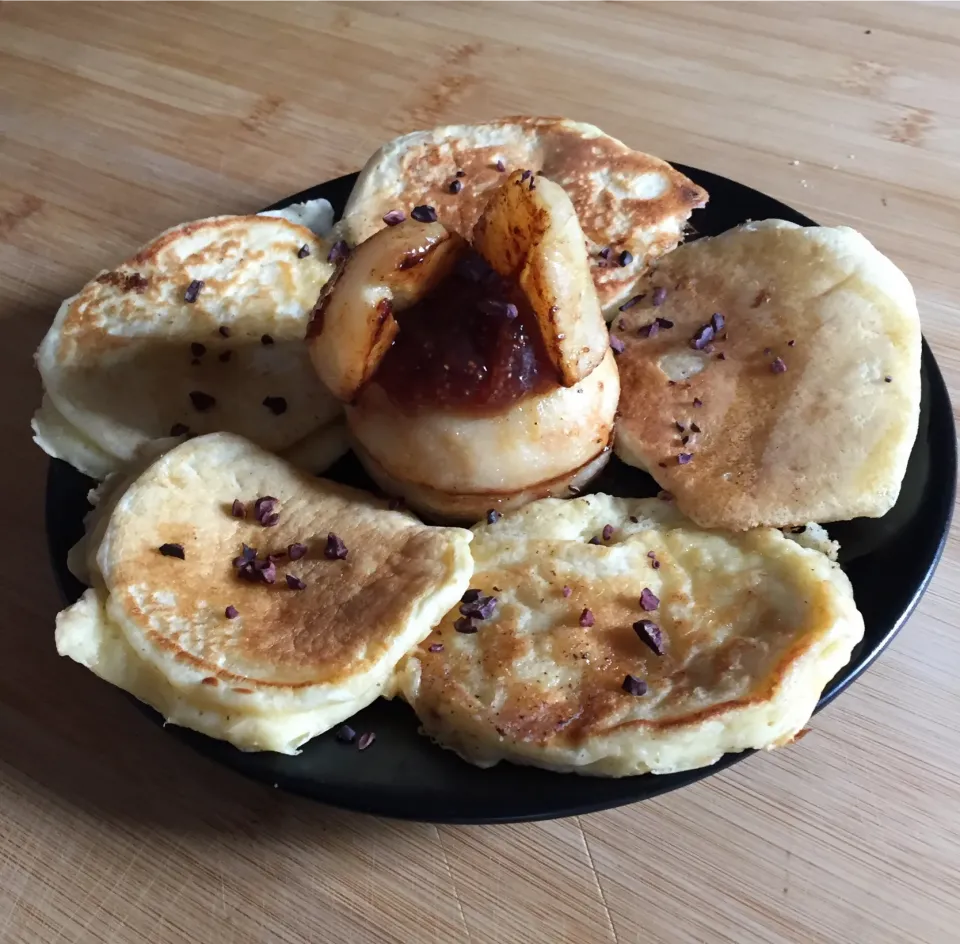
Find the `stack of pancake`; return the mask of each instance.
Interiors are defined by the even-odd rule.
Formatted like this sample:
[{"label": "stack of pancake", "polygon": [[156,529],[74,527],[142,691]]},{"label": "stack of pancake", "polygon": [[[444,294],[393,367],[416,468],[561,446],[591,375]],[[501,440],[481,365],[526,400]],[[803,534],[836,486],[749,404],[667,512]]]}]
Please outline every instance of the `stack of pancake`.
[{"label": "stack of pancake", "polygon": [[[785,745],[805,726],[828,680],[847,662],[865,627],[823,523],[886,514],[896,500],[918,424],[920,332],[914,292],[898,268],[854,230],[764,221],[680,246],[688,218],[708,194],[668,165],[586,125],[561,119],[514,118],[410,134],[384,145],[365,166],[337,226],[327,205],[306,206],[284,216],[222,217],[174,227],[64,303],[37,355],[46,393],[33,425],[41,447],[102,482],[70,565],[91,589],[57,618],[57,649],[181,724],[248,750],[294,751],[382,695],[411,703],[429,737],[481,767],[503,760],[601,776],[672,772],[713,763],[725,752]],[[653,500],[581,494],[614,451],[665,489]],[[386,499],[317,478],[348,446],[354,448]]]}]

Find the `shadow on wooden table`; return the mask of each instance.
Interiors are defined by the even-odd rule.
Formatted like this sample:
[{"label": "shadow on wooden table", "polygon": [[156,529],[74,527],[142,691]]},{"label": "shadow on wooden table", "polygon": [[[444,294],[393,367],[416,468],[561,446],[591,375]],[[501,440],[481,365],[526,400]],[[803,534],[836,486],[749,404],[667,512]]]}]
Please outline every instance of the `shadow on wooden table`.
[{"label": "shadow on wooden table", "polygon": [[4,342],[0,349],[0,393],[4,407],[1,418],[6,460],[0,464],[0,492],[5,496],[8,540],[6,579],[0,581],[3,621],[3,657],[0,661],[0,767],[5,768],[4,785],[44,806],[69,804],[94,820],[134,821],[177,832],[277,833],[293,828],[302,839],[348,824],[354,834],[376,828],[377,820],[327,808],[251,782],[200,757],[155,726],[121,693],[55,652],[54,617],[62,604],[48,563],[43,515],[47,458],[30,440],[30,417],[40,401],[41,386],[30,359],[52,316],[47,297],[3,314]]}]

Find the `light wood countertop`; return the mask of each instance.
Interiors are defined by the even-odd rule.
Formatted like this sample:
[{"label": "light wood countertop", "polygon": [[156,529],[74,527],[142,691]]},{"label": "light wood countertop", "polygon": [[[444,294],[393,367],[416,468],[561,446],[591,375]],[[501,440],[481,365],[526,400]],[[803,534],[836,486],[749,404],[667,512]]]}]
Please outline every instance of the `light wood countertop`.
[{"label": "light wood countertop", "polygon": [[917,4],[167,4],[3,3],[0,7],[0,277],[2,426],[9,451],[0,473],[14,523],[0,583],[5,644],[0,665],[0,942],[363,942],[767,944],[771,942],[947,943],[960,940],[960,552],[954,531],[936,578],[908,626],[867,675],[813,722],[811,735],[789,749],[752,759],[691,788],[621,810],[541,824],[467,828],[399,823],[340,812],[254,784],[209,763],[146,721],[121,694],[55,654],[52,622],[60,604],[46,558],[42,505],[47,458],[29,442],[28,423],[41,391],[30,359],[60,300],[163,228],[181,220],[257,208],[322,180],[355,170],[384,139],[411,129],[509,114],[563,114],[589,121],[638,148],[740,180],[826,222],[858,227],[907,272],[917,289],[924,329],[956,399],[960,375],[960,8]]}]

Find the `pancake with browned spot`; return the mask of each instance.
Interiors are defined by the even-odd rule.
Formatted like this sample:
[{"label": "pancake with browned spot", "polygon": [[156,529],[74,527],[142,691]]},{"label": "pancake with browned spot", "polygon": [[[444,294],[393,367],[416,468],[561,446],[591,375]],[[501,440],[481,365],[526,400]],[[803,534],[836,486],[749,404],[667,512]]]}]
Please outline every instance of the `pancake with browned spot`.
[{"label": "pancake with browned spot", "polygon": [[306,474],[234,434],[218,433],[192,439],[160,457],[131,483],[118,481],[116,494],[98,494],[97,509],[87,522],[88,542],[70,564],[93,583],[82,599],[57,617],[57,650],[157,709],[169,721],[226,740],[243,749],[294,753],[302,743],[355,713],[383,693],[398,660],[428,633],[465,590],[472,567],[467,530],[425,527],[409,513],[388,510],[383,500]]},{"label": "pancake with browned spot", "polygon": [[382,216],[396,209],[408,214],[417,204],[435,206],[440,222],[468,240],[489,199],[506,174],[521,168],[540,173],[562,186],[571,199],[585,235],[598,297],[605,312],[614,311],[647,263],[678,245],[692,210],[706,204],[708,193],[662,160],[635,150],[591,125],[562,118],[511,117],[474,125],[453,125],[404,135],[383,145],[367,162],[349,199],[341,226],[349,243],[356,245],[384,226]]},{"label": "pancake with browned spot", "polygon": [[826,683],[848,660],[864,629],[847,576],[824,555],[771,528],[738,534],[700,530],[666,502],[655,499],[619,499],[599,494],[580,499],[537,501],[493,524],[474,527],[474,572],[469,593],[398,668],[398,688],[417,713],[426,734],[481,767],[505,760],[563,771],[606,776],[677,772],[714,763],[723,753],[787,744],[806,724]]},{"label": "pancake with browned spot", "polygon": [[218,217],[177,226],[158,236],[131,258],[97,277],[61,306],[36,355],[45,390],[44,403],[32,421],[37,441],[45,450],[97,478],[130,465],[148,443],[165,437],[228,430],[241,434],[278,453],[298,445],[298,455],[326,459],[343,439],[325,432],[340,417],[340,406],[313,373],[303,342],[307,321],[320,290],[332,272],[328,242],[299,221],[329,230],[332,211],[325,200],[281,211],[299,222],[274,215]]},{"label": "pancake with browned spot", "polygon": [[615,320],[612,332],[625,346],[618,358],[622,390],[615,448],[622,460],[649,471],[661,486],[675,494],[680,508],[701,526],[745,529],[761,525],[784,526],[881,516],[895,504],[917,430],[920,399],[920,327],[914,293],[904,274],[856,231],[848,228],[804,227],[768,220],[685,245],[664,258],[635,291],[644,297]]}]

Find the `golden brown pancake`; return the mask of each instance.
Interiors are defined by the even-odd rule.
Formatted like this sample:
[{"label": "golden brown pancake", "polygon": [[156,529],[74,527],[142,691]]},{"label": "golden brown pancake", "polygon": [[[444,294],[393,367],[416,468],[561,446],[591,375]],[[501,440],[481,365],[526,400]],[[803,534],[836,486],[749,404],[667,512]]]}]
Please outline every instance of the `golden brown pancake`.
[{"label": "golden brown pancake", "polygon": [[739,534],[703,531],[659,499],[618,499],[598,493],[582,499],[537,501],[493,524],[476,527],[471,549],[476,563],[469,594],[398,667],[398,685],[430,737],[481,767],[505,760],[557,770],[608,776],[674,772],[710,764],[726,752],[787,744],[807,722],[827,681],[847,662],[864,629],[847,577],[821,552],[804,547],[774,528]]},{"label": "golden brown pancake", "polygon": [[[308,318],[320,290],[332,272],[327,241],[304,226],[273,215],[218,217],[180,225],[158,236],[127,261],[93,279],[78,294],[64,301],[36,355],[45,390],[44,402],[33,423],[39,445],[99,479],[130,464],[148,443],[173,435],[231,430],[277,452],[303,445],[340,416],[340,406],[315,376],[302,342]],[[302,205],[298,220],[313,206]],[[311,449],[314,459],[325,450]]]},{"label": "golden brown pancake", "polygon": [[491,510],[515,507],[535,498],[578,492],[607,463],[619,390],[616,366],[588,266],[582,231],[566,191],[550,180],[515,171],[492,195],[474,231],[474,247],[439,223],[409,219],[379,231],[356,248],[325,287],[309,326],[307,342],[316,370],[327,388],[347,403],[347,420],[357,454],[377,483],[421,513],[440,519],[474,522]]},{"label": "golden brown pancake", "polygon": [[850,228],[801,227],[768,220],[685,245],[662,259],[636,292],[640,300],[618,316],[611,328],[625,348],[617,357],[622,387],[615,451],[624,461],[644,469],[676,497],[679,507],[701,526],[741,530],[763,525],[779,527],[884,515],[895,503],[917,429],[920,395],[920,327],[913,291],[904,274],[861,235]]},{"label": "golden brown pancake", "polygon": [[[383,690],[400,656],[424,637],[464,590],[471,571],[468,531],[426,527],[407,513],[387,510],[385,501],[305,474],[239,437],[222,432],[192,439],[162,456],[117,495],[101,495],[97,513],[87,523],[86,570],[94,586],[81,601],[58,616],[57,649],[161,711],[169,721],[221,738],[245,749],[294,752],[299,745],[373,701]],[[269,511],[256,516],[256,499],[273,497]],[[245,565],[244,546],[257,549],[252,563]]]},{"label": "golden brown pancake", "polygon": [[[405,135],[383,145],[368,161],[348,201],[341,227],[346,239],[355,246],[383,227],[383,215],[399,209],[408,215],[417,204],[434,206],[443,225],[468,239],[492,192],[508,173],[526,168],[561,185],[572,201],[587,242],[593,278],[602,309],[612,311],[647,264],[678,244],[692,210],[705,205],[708,194],[662,160],[632,149],[594,126],[561,118],[511,117],[476,125],[452,125]],[[623,266],[619,260],[622,252],[629,252],[633,258]],[[598,254],[609,249],[608,259]]]}]

